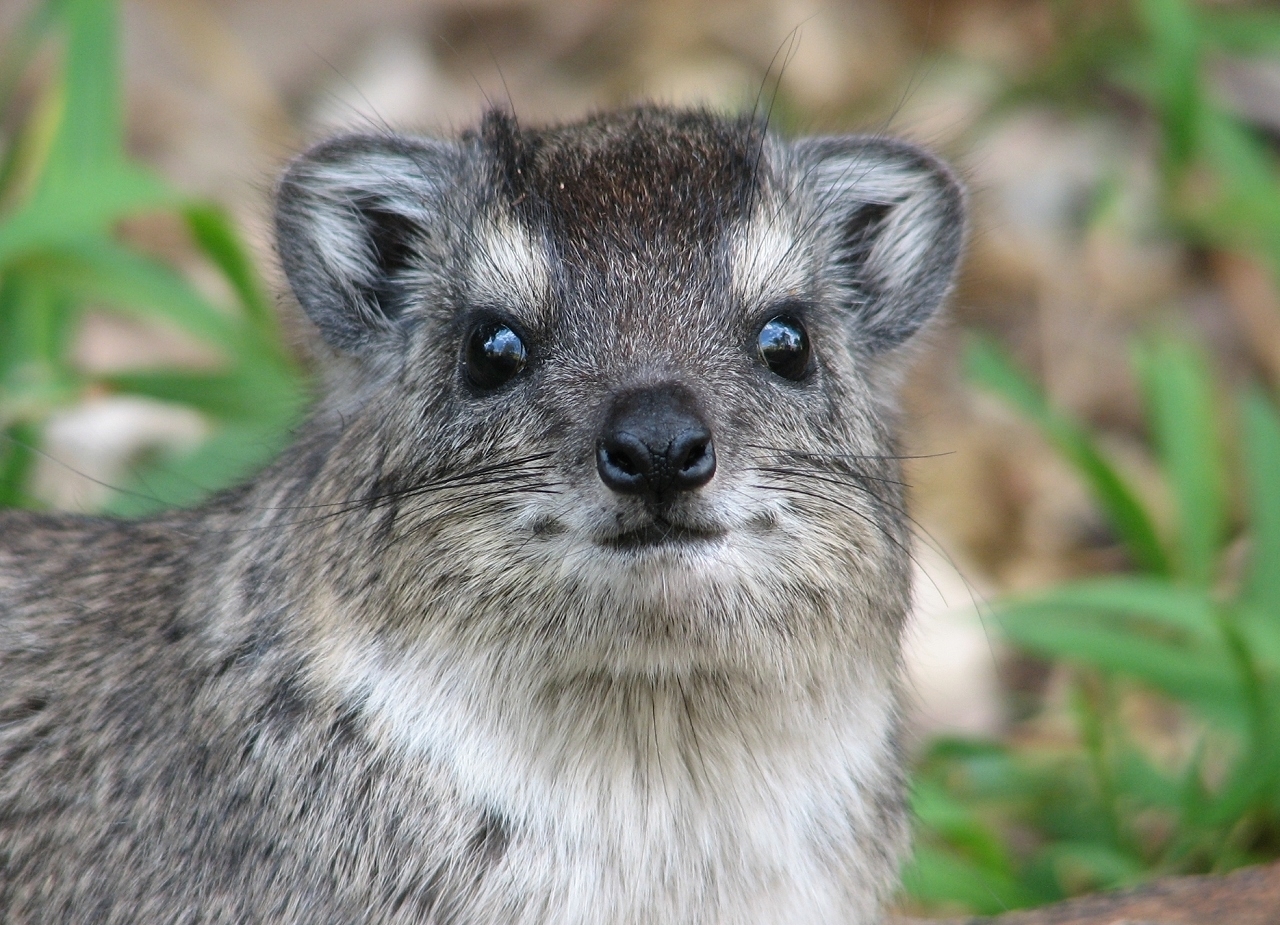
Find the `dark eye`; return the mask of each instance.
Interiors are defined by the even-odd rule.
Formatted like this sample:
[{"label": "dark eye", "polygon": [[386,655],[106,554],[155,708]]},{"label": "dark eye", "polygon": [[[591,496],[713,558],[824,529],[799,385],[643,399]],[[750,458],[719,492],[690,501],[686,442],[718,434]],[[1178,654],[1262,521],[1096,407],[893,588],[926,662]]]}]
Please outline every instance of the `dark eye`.
[{"label": "dark eye", "polygon": [[808,371],[810,350],[807,333],[799,320],[787,315],[779,315],[766,322],[759,332],[757,343],[760,357],[773,373],[793,381],[802,379]]},{"label": "dark eye", "polygon": [[520,337],[508,325],[495,321],[481,323],[472,330],[466,342],[464,356],[467,375],[476,386],[483,389],[495,389],[516,376],[524,367],[527,359],[526,347]]}]

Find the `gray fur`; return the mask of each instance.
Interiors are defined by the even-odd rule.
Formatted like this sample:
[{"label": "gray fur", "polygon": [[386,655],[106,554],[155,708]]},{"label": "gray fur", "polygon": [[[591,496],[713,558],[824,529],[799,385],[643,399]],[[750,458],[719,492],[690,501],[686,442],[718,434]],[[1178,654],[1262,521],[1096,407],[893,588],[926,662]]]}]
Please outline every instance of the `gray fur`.
[{"label": "gray fur", "polygon": [[[286,453],[251,483],[191,510],[139,522],[0,513],[0,921],[39,923],[618,923],[875,922],[907,844],[896,728],[900,639],[910,591],[891,399],[879,385],[903,342],[944,300],[960,248],[962,195],[945,167],[914,148],[874,138],[780,141],[751,121],[646,107],[534,132],[499,114],[455,141],[357,135],[325,144],[292,163],[278,189],[279,252],[297,298],[347,367]],[[595,474],[594,444],[613,395],[650,386],[686,390],[715,434],[718,468],[711,482],[655,513],[639,499],[612,494]],[[530,361],[516,379],[487,392],[470,385],[459,357],[472,324],[499,316],[525,339]],[[816,358],[807,379],[784,381],[759,362],[754,336],[780,304],[804,317]],[[657,522],[701,537],[631,548],[616,539]]]}]

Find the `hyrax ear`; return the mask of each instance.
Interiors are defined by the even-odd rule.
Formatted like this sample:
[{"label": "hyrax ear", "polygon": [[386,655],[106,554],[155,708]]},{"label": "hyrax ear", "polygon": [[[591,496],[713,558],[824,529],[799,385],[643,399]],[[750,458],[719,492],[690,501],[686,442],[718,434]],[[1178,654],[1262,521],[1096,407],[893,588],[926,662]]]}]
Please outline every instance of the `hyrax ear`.
[{"label": "hyrax ear", "polygon": [[924,324],[949,293],[964,237],[964,191],[950,170],[933,156],[907,143],[872,137],[846,136],[805,139],[794,144],[815,230],[820,234],[819,249],[827,258],[826,275],[838,300],[847,307],[871,350],[887,349],[904,341]]},{"label": "hyrax ear", "polygon": [[445,196],[458,172],[456,147],[444,142],[392,136],[347,136],[325,142],[292,161],[279,185],[276,202],[276,229],[282,265],[298,301],[332,346],[355,352],[401,330],[411,307],[424,297],[423,282],[431,277],[432,264],[441,260],[443,231],[446,227]]}]

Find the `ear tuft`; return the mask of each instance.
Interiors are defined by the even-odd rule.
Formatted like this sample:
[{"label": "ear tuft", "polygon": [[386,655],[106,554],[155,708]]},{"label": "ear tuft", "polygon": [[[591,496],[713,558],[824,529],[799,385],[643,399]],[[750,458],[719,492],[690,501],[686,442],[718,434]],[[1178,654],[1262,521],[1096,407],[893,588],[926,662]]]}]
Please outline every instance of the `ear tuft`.
[{"label": "ear tuft", "polygon": [[447,215],[445,196],[458,172],[456,148],[445,142],[389,136],[349,136],[327,141],[296,159],[288,168],[277,191],[276,224],[280,259],[298,301],[332,346],[354,352],[402,330],[412,306],[427,294],[419,290],[437,263]]},{"label": "ear tuft", "polygon": [[894,347],[914,334],[940,306],[951,287],[964,236],[963,189],[948,168],[931,155],[907,143],[871,137],[847,136],[806,139],[793,145],[815,226],[822,236],[821,250],[828,255],[827,274],[838,302],[849,311],[870,350]]}]

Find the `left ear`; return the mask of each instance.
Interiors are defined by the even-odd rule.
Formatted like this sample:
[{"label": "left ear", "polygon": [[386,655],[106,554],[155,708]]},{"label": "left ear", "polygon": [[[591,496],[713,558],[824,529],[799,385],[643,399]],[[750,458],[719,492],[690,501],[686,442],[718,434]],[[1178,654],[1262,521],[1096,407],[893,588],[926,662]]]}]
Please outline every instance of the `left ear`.
[{"label": "left ear", "polygon": [[350,135],[326,141],[292,161],[278,185],[276,205],[277,242],[283,268],[298,301],[331,346],[355,355],[379,349],[395,339],[415,304],[424,297],[420,280],[442,276],[441,257],[450,229],[450,195],[462,185],[461,153],[455,144],[432,139],[385,135]]},{"label": "left ear", "polygon": [[849,309],[871,350],[891,349],[915,333],[939,307],[951,289],[964,238],[964,196],[962,187],[948,167],[927,152],[903,142],[865,136],[804,138],[792,146],[806,199],[828,260],[826,272],[839,302]]}]

